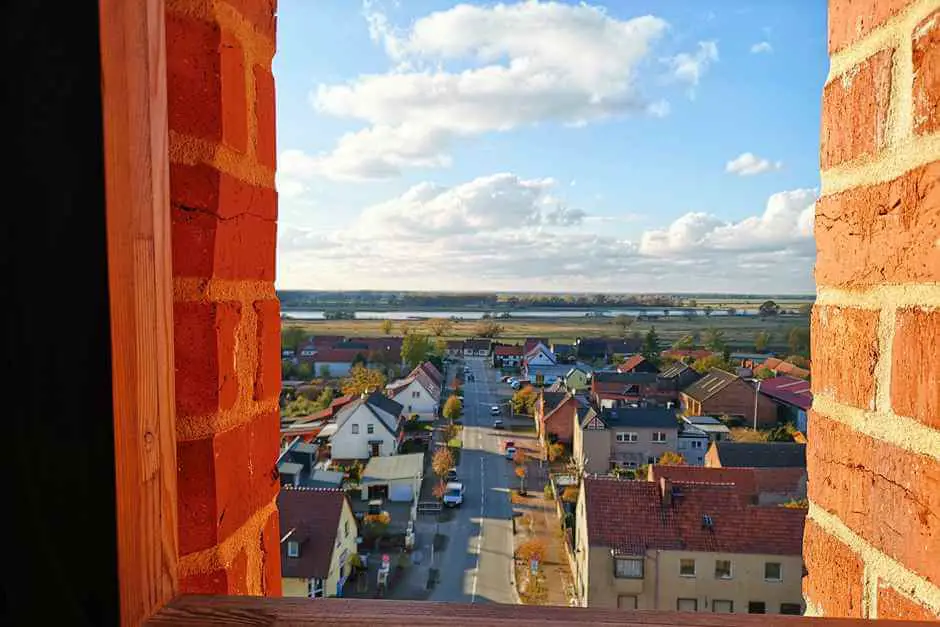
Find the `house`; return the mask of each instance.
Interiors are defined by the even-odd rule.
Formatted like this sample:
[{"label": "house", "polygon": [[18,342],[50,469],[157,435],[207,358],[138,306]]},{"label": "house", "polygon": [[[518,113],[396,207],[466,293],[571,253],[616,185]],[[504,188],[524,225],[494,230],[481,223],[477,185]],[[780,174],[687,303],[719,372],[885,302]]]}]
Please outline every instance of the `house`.
[{"label": "house", "polygon": [[706,452],[708,448],[709,440],[708,434],[694,426],[681,421],[677,437],[677,443],[676,452],[682,456],[686,463],[692,466],[703,466]]},{"label": "house", "polygon": [[706,434],[709,443],[716,441],[731,440],[731,433],[729,427],[717,418],[709,416],[681,416],[683,428],[694,429]]},{"label": "house", "polygon": [[445,342],[445,354],[449,357],[458,357],[463,355],[463,341],[457,340],[450,340]]},{"label": "house", "polygon": [[771,506],[748,505],[743,501],[735,484],[671,481],[663,477],[657,482],[621,480],[604,477],[586,477],[583,482],[576,507],[575,542],[575,585],[582,607],[630,610],[664,610],[690,612],[799,614],[804,610],[802,595],[803,563],[801,553],[806,510]]},{"label": "house", "polygon": [[737,422],[750,425],[755,422],[758,427],[769,427],[777,424],[777,414],[776,405],[768,398],[757,393],[757,389],[748,382],[733,374],[713,368],[702,378],[680,392],[680,407],[687,416],[706,415],[727,417]]},{"label": "house", "polygon": [[396,402],[402,405],[405,416],[417,415],[418,419],[424,421],[433,421],[437,415],[440,404],[441,392],[440,382],[435,380],[427,371],[418,366],[407,376],[390,383],[386,387],[386,395]]},{"label": "house", "polygon": [[701,374],[683,362],[677,361],[665,367],[659,375],[660,385],[675,392],[677,397],[679,392],[701,378]]},{"label": "house", "polygon": [[655,464],[649,466],[647,480],[657,482],[663,477],[673,482],[718,483],[731,483],[736,485],[745,504],[768,505],[778,505],[794,500],[806,499],[807,493],[807,473],[805,468],[793,467],[771,468],[720,468],[688,466],[671,466]]},{"label": "house", "polygon": [[626,339],[604,338],[585,338],[577,337],[575,344],[575,351],[577,358],[593,362],[600,361],[607,362],[615,354],[621,354],[626,355],[638,352],[642,344],[642,340],[631,338]]},{"label": "house", "polygon": [[341,460],[366,459],[371,457],[395,455],[402,436],[401,426],[403,406],[399,403],[378,392],[373,392],[351,402],[340,409],[335,418],[334,427],[329,437],[332,458]]},{"label": "house", "polygon": [[494,347],[494,367],[511,368],[516,368],[520,366],[523,355],[523,347],[518,345],[499,345]]},{"label": "house", "polygon": [[403,344],[403,337],[365,337],[363,338],[349,338],[350,342],[353,342],[364,347],[366,351],[366,355],[369,363],[375,363],[389,365],[399,365],[403,363],[401,351]]},{"label": "house", "polygon": [[803,379],[787,375],[780,375],[760,382],[758,389],[761,394],[766,396],[777,404],[778,414],[778,420],[782,422],[793,422],[801,433],[807,433],[807,413],[811,407],[813,398],[810,383]]},{"label": "house", "polygon": [[645,402],[667,406],[671,403],[676,403],[678,399],[677,394],[669,387],[668,382],[661,382],[656,373],[642,372],[595,371],[591,376],[590,387],[591,397],[599,408],[611,408],[633,403]]},{"label": "house", "polygon": [[674,410],[657,407],[622,407],[615,409],[607,409],[600,411],[581,411],[573,426],[572,455],[575,460],[582,460],[586,473],[606,473],[614,468],[635,469],[645,464],[654,463],[667,451],[675,452],[677,448],[678,423]]},{"label": "house", "polygon": [[569,369],[564,376],[564,383],[567,389],[573,393],[585,390],[590,387],[590,376],[593,370],[587,366],[579,364]]},{"label": "house", "polygon": [[491,340],[486,338],[470,338],[463,341],[462,350],[464,356],[480,356],[485,357],[489,355],[491,351]]},{"label": "house", "polygon": [[764,362],[763,366],[769,369],[776,375],[787,375],[798,378],[807,379],[810,377],[810,371],[780,359],[771,357]]},{"label": "house", "polygon": [[534,366],[555,365],[556,361],[555,356],[548,347],[546,343],[538,342],[531,347],[525,351],[522,360],[524,367]]},{"label": "house", "polygon": [[641,339],[637,338],[625,338],[621,339],[610,339],[607,343],[607,351],[610,358],[616,355],[628,355],[636,353],[640,351],[643,343]]},{"label": "house", "polygon": [[628,357],[621,363],[617,367],[617,371],[622,373],[637,372],[658,373],[659,369],[642,355],[637,354]]},{"label": "house", "polygon": [[572,441],[576,410],[583,404],[570,393],[542,391],[536,402],[535,413],[535,422],[538,435],[545,441],[558,441],[570,447]]},{"label": "house", "polygon": [[754,443],[722,441],[712,443],[706,454],[705,465],[709,467],[743,467],[766,468],[793,467],[806,468],[806,444],[791,442],[760,442]]},{"label": "house", "polygon": [[282,591],[284,597],[310,597],[342,596],[344,585],[352,569],[350,558],[357,553],[358,526],[345,491],[334,489],[304,488],[282,488],[276,500],[279,514]]},{"label": "house", "polygon": [[523,376],[529,379],[533,384],[540,385],[551,385],[560,380],[563,380],[570,368],[568,364],[529,364],[524,362],[523,372]]},{"label": "house", "polygon": [[576,352],[576,348],[573,344],[561,343],[553,343],[549,344],[549,348],[555,356],[557,361],[560,363],[571,363],[575,361],[577,357]]},{"label": "house", "polygon": [[346,339],[342,336],[336,335],[322,335],[315,336],[299,346],[296,352],[301,361],[310,361],[317,350],[332,348]]},{"label": "house", "polygon": [[367,500],[380,498],[395,502],[412,502],[420,492],[424,469],[424,453],[413,453],[386,457],[374,457],[370,459],[362,473],[362,478],[360,483],[362,500]]},{"label": "house", "polygon": [[348,375],[356,361],[367,362],[368,348],[331,348],[317,349],[311,359],[317,375],[322,376],[324,372],[330,377],[343,377]]},{"label": "house", "polygon": [[547,338],[535,337],[528,337],[524,340],[523,347],[523,355],[527,354],[540,345],[547,350],[550,350],[550,343]]}]

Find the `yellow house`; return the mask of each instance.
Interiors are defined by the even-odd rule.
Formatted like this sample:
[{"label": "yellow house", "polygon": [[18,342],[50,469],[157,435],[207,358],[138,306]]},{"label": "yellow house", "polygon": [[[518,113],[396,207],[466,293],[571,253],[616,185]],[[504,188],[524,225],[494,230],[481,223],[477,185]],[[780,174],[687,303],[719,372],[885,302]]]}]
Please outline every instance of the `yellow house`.
[{"label": "yellow house", "polygon": [[277,498],[280,517],[281,561],[283,596],[304,597],[310,598],[340,596],[352,569],[351,559],[357,552],[356,540],[358,533],[357,523],[346,494],[340,489],[288,488],[284,487]]},{"label": "yellow house", "polygon": [[747,504],[734,484],[659,481],[651,482],[585,477],[576,510],[575,559],[575,583],[582,606],[630,610],[665,610],[690,612],[800,614],[804,611],[801,587],[803,572],[801,549],[805,510]]}]

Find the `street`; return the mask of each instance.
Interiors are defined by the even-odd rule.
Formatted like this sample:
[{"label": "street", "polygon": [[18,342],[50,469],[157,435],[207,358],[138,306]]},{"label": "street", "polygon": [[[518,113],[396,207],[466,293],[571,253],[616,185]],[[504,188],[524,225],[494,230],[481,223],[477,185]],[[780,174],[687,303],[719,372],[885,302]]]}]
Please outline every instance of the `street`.
[{"label": "street", "polygon": [[464,504],[456,510],[454,520],[440,525],[440,533],[448,536],[447,550],[442,552],[438,563],[440,579],[429,600],[470,603],[518,603],[517,594],[511,579],[513,552],[510,494],[509,489],[517,486],[518,480],[513,473],[512,464],[502,453],[504,441],[514,438],[509,430],[494,430],[490,406],[503,402],[503,421],[508,428],[510,421],[506,394],[497,395],[500,384],[496,378],[498,372],[484,358],[466,358],[464,362],[470,367],[475,379],[464,384],[463,448],[457,474],[465,487]]}]

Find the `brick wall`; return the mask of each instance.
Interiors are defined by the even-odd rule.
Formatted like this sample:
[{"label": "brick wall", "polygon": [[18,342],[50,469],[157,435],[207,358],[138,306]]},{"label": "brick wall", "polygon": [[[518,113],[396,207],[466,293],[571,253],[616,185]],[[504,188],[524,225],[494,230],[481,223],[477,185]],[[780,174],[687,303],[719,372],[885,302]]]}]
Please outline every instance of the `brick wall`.
[{"label": "brick wall", "polygon": [[271,64],[275,49],[275,0],[167,0],[166,35],[175,336],[180,569],[180,592],[280,595],[279,534],[275,499],[279,484],[275,466],[278,451],[279,311],[274,288],[277,198],[274,189],[275,148],[274,89]]},{"label": "brick wall", "polygon": [[824,90],[821,142],[822,194],[816,210],[818,300],[813,315],[813,410],[810,416],[808,455],[810,511],[804,542],[804,556],[809,574],[803,585],[810,614],[879,618],[940,618],[940,358],[940,110],[940,2],[936,0],[829,0],[830,73]]}]

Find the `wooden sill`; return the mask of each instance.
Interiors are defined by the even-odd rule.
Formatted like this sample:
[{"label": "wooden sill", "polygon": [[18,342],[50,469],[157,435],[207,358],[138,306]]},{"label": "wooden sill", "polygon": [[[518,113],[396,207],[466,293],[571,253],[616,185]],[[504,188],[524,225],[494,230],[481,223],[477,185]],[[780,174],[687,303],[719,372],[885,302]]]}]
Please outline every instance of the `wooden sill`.
[{"label": "wooden sill", "polygon": [[[684,613],[661,611],[626,611],[579,608],[484,604],[455,604],[403,601],[202,596],[182,596],[173,600],[148,621],[148,625],[376,625],[384,627],[406,626],[410,627],[435,626],[450,623],[462,626],[503,625],[516,627],[533,624],[560,626],[608,625],[646,627],[662,626],[723,627],[842,627],[871,625],[871,621],[845,618],[815,618],[767,614],[763,615],[695,613]],[[912,627],[916,625],[931,626],[937,623],[888,620],[879,620],[877,627]]]}]

